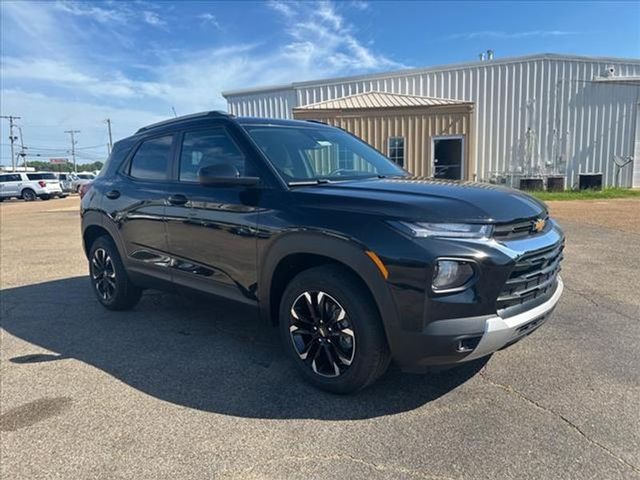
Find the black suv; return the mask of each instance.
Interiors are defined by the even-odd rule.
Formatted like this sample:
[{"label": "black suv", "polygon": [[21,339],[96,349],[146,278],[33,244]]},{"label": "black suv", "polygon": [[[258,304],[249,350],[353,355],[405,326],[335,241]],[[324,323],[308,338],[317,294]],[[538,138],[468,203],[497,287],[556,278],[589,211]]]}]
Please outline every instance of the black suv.
[{"label": "black suv", "polygon": [[522,339],[542,324],[555,307],[564,288],[559,273],[565,237],[542,203],[519,191],[483,184],[444,182],[412,177],[370,146],[345,131],[315,122],[233,117],[219,112],[206,112],[151,125],[116,143],[104,168],[82,201],[82,232],[94,293],[106,308],[118,310],[134,307],[143,289],[185,287],[255,305],[266,320],[278,326],[287,351],[305,378],[322,389],[346,393],[370,385],[385,371],[391,359],[405,369],[422,370],[430,366],[452,365],[482,357]]}]

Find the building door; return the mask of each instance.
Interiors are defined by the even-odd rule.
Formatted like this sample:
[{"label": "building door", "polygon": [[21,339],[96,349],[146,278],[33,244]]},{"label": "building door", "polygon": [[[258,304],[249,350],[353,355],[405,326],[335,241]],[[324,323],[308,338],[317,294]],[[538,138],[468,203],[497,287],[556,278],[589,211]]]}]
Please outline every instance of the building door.
[{"label": "building door", "polygon": [[446,137],[433,137],[432,143],[433,177],[439,179],[446,179],[459,180],[464,178],[464,138],[461,136],[452,137],[448,136]]}]

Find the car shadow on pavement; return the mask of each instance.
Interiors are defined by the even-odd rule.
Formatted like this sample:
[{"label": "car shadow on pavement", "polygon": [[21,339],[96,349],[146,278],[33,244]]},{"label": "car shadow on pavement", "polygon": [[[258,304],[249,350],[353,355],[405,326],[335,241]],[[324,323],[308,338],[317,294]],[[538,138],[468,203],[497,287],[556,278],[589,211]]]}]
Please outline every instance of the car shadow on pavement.
[{"label": "car shadow on pavement", "polygon": [[341,396],[321,392],[304,383],[282,351],[276,329],[259,320],[255,310],[238,304],[207,298],[194,298],[152,291],[146,292],[135,310],[124,312],[108,312],[95,299],[87,277],[75,277],[26,286],[6,289],[0,292],[2,327],[10,334],[52,352],[48,354],[34,349],[34,353],[10,359],[15,368],[29,368],[29,363],[78,360],[97,367],[134,388],[159,399],[196,409],[241,417],[280,419],[299,418],[342,420],[363,419],[398,413],[414,409],[436,399],[464,383],[481,369],[487,361],[478,361],[436,374],[420,375],[404,374],[394,367],[374,385],[353,395]]}]

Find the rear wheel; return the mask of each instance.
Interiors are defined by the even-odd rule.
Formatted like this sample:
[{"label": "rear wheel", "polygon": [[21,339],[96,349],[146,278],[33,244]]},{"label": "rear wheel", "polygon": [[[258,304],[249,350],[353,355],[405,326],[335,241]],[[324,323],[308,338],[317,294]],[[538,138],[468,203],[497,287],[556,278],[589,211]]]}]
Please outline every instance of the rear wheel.
[{"label": "rear wheel", "polygon": [[22,191],[22,198],[26,201],[34,201],[37,197],[37,196],[34,190],[28,188]]},{"label": "rear wheel", "polygon": [[134,307],[138,302],[143,291],[131,282],[124,267],[117,249],[112,239],[106,236],[101,236],[92,243],[89,258],[90,276],[94,292],[102,305],[111,310],[125,310]]},{"label": "rear wheel", "polygon": [[292,280],[285,290],[280,307],[280,330],[285,346],[304,378],[318,388],[337,393],[349,393],[363,388],[372,383],[385,372],[390,360],[390,356],[381,320],[370,294],[359,279],[349,271],[338,266],[323,266],[310,269],[301,273]]},{"label": "rear wheel", "polygon": [[40,198],[43,200],[48,200],[52,197],[50,195],[46,194],[42,195],[40,195]]}]

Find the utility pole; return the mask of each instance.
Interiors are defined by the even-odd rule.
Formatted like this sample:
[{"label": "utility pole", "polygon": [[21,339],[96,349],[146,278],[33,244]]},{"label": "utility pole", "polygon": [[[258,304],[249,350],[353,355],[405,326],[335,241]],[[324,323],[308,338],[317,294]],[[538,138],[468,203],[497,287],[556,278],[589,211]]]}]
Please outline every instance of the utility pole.
[{"label": "utility pole", "polygon": [[2,115],[0,118],[8,119],[10,123],[10,133],[9,137],[11,146],[11,152],[12,170],[15,171],[16,167],[15,157],[14,152],[14,143],[17,137],[13,135],[14,121],[15,120],[21,119],[21,117],[13,116],[12,115],[6,116]]},{"label": "utility pole", "polygon": [[108,129],[109,140],[108,147],[108,153],[110,156],[113,146],[112,135],[111,124],[111,120],[112,119],[108,118],[104,121],[107,123]]},{"label": "utility pole", "polygon": [[70,130],[63,132],[70,134],[71,142],[71,153],[73,161],[74,168],[74,172],[77,172],[77,168],[75,151],[75,147],[77,143],[75,139],[75,134],[81,132],[78,130]]},{"label": "utility pole", "polygon": [[27,166],[26,154],[25,149],[26,149],[24,145],[23,138],[22,127],[18,126],[19,135],[21,150],[19,154],[17,156],[22,157],[23,163],[26,172]]}]

